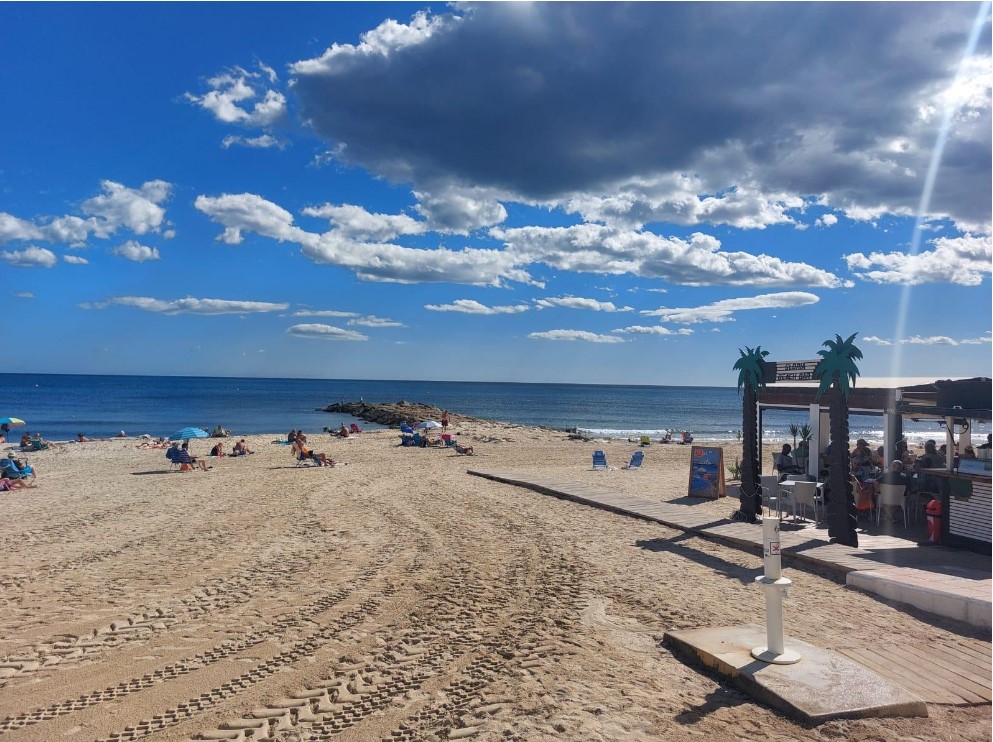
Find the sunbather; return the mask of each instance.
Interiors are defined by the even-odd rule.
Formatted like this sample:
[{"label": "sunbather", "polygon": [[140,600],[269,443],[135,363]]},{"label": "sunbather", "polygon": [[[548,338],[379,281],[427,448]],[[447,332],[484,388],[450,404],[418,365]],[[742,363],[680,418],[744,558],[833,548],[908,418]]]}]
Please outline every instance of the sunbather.
[{"label": "sunbather", "polygon": [[455,446],[456,453],[460,455],[473,455],[474,451],[472,446],[463,446],[457,443]]},{"label": "sunbather", "polygon": [[301,442],[299,435],[294,442],[291,451],[296,459],[300,461],[312,460],[320,466],[334,466],[336,462],[328,458],[326,454],[312,451],[306,447],[305,442]]},{"label": "sunbather", "polygon": [[0,476],[12,479],[28,480],[36,478],[36,472],[33,467],[19,462],[9,457],[0,459]]},{"label": "sunbather", "polygon": [[34,486],[26,479],[13,479],[6,477],[0,478],[0,491],[11,491],[22,488]]},{"label": "sunbather", "polygon": [[234,445],[232,455],[237,456],[247,455],[255,452],[250,451],[247,447],[245,439],[243,438]]},{"label": "sunbather", "polygon": [[212,457],[223,457],[226,455],[223,449],[223,443],[217,443],[211,450],[209,455]]}]

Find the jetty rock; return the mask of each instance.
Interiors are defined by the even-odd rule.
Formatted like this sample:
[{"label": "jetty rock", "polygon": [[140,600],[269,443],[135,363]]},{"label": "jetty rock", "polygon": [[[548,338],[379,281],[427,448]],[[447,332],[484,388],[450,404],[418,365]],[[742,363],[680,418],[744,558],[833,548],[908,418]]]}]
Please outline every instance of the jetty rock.
[{"label": "jetty rock", "polygon": [[[413,403],[402,400],[394,403],[368,403],[363,401],[351,402],[337,402],[316,410],[331,413],[343,413],[359,419],[397,429],[404,420],[411,424],[426,420],[440,421],[442,409],[434,405],[422,403]],[[450,427],[469,422],[479,421],[476,418],[449,412]]]}]

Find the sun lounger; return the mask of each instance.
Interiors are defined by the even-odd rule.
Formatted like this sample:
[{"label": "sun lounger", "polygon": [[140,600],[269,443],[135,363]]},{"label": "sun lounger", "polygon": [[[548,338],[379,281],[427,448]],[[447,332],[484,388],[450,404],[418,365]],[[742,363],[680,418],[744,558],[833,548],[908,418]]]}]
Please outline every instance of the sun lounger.
[{"label": "sun lounger", "polygon": [[640,469],[642,462],[644,458],[644,453],[640,450],[634,452],[628,465],[623,466],[622,468],[627,469]]},{"label": "sun lounger", "polygon": [[593,453],[593,463],[592,468],[595,470],[601,469],[605,470],[608,468],[606,456],[605,452],[601,450],[595,450]]}]

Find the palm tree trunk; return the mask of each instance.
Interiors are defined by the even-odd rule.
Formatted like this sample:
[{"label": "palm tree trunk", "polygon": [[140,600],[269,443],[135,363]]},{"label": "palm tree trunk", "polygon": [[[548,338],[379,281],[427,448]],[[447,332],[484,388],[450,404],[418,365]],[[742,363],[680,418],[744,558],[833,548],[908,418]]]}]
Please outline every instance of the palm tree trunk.
[{"label": "palm tree trunk", "polygon": [[832,541],[854,547],[858,546],[856,527],[856,513],[854,497],[851,481],[851,467],[848,453],[849,443],[848,408],[846,399],[836,381],[831,387],[829,404],[830,420],[830,442],[831,450],[828,459],[829,474],[825,490],[828,515],[828,534]]},{"label": "palm tree trunk", "polygon": [[745,522],[755,522],[762,505],[759,470],[757,398],[755,389],[748,385],[744,385],[742,418],[743,422],[741,479],[740,494],[740,511]]}]

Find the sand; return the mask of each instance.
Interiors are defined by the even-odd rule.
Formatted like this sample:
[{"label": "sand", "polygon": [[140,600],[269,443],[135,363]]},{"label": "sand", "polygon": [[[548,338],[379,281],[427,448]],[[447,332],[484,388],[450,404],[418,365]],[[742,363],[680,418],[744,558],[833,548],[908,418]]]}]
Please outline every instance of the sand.
[{"label": "sand", "polygon": [[[650,740],[719,739],[990,740],[990,709],[931,706],[929,718],[839,721],[808,730],[676,659],[659,643],[666,630],[762,621],[764,596],[751,582],[762,571],[759,557],[662,527],[467,475],[468,467],[510,469],[591,481],[659,500],[679,499],[687,489],[689,449],[678,446],[650,446],[641,471],[590,472],[591,450],[604,447],[614,468],[627,461],[636,444],[571,441],[563,433],[474,422],[459,437],[480,455],[460,458],[448,450],[399,448],[396,433],[366,433],[343,441],[313,434],[311,445],[348,464],[335,468],[295,467],[287,447],[269,444],[275,436],[250,436],[251,457],[212,460],[209,472],[171,473],[161,449],[136,449],[134,439],[66,445],[26,457],[40,470],[37,489],[1,494],[5,512],[0,551],[0,733],[5,741],[133,739],[410,740]],[[963,635],[989,640],[959,625],[928,621],[808,571],[786,570],[795,583],[787,607],[787,631],[826,648]],[[725,518],[736,503],[723,499],[697,505]],[[193,442],[194,455],[209,451],[208,441]]]}]

